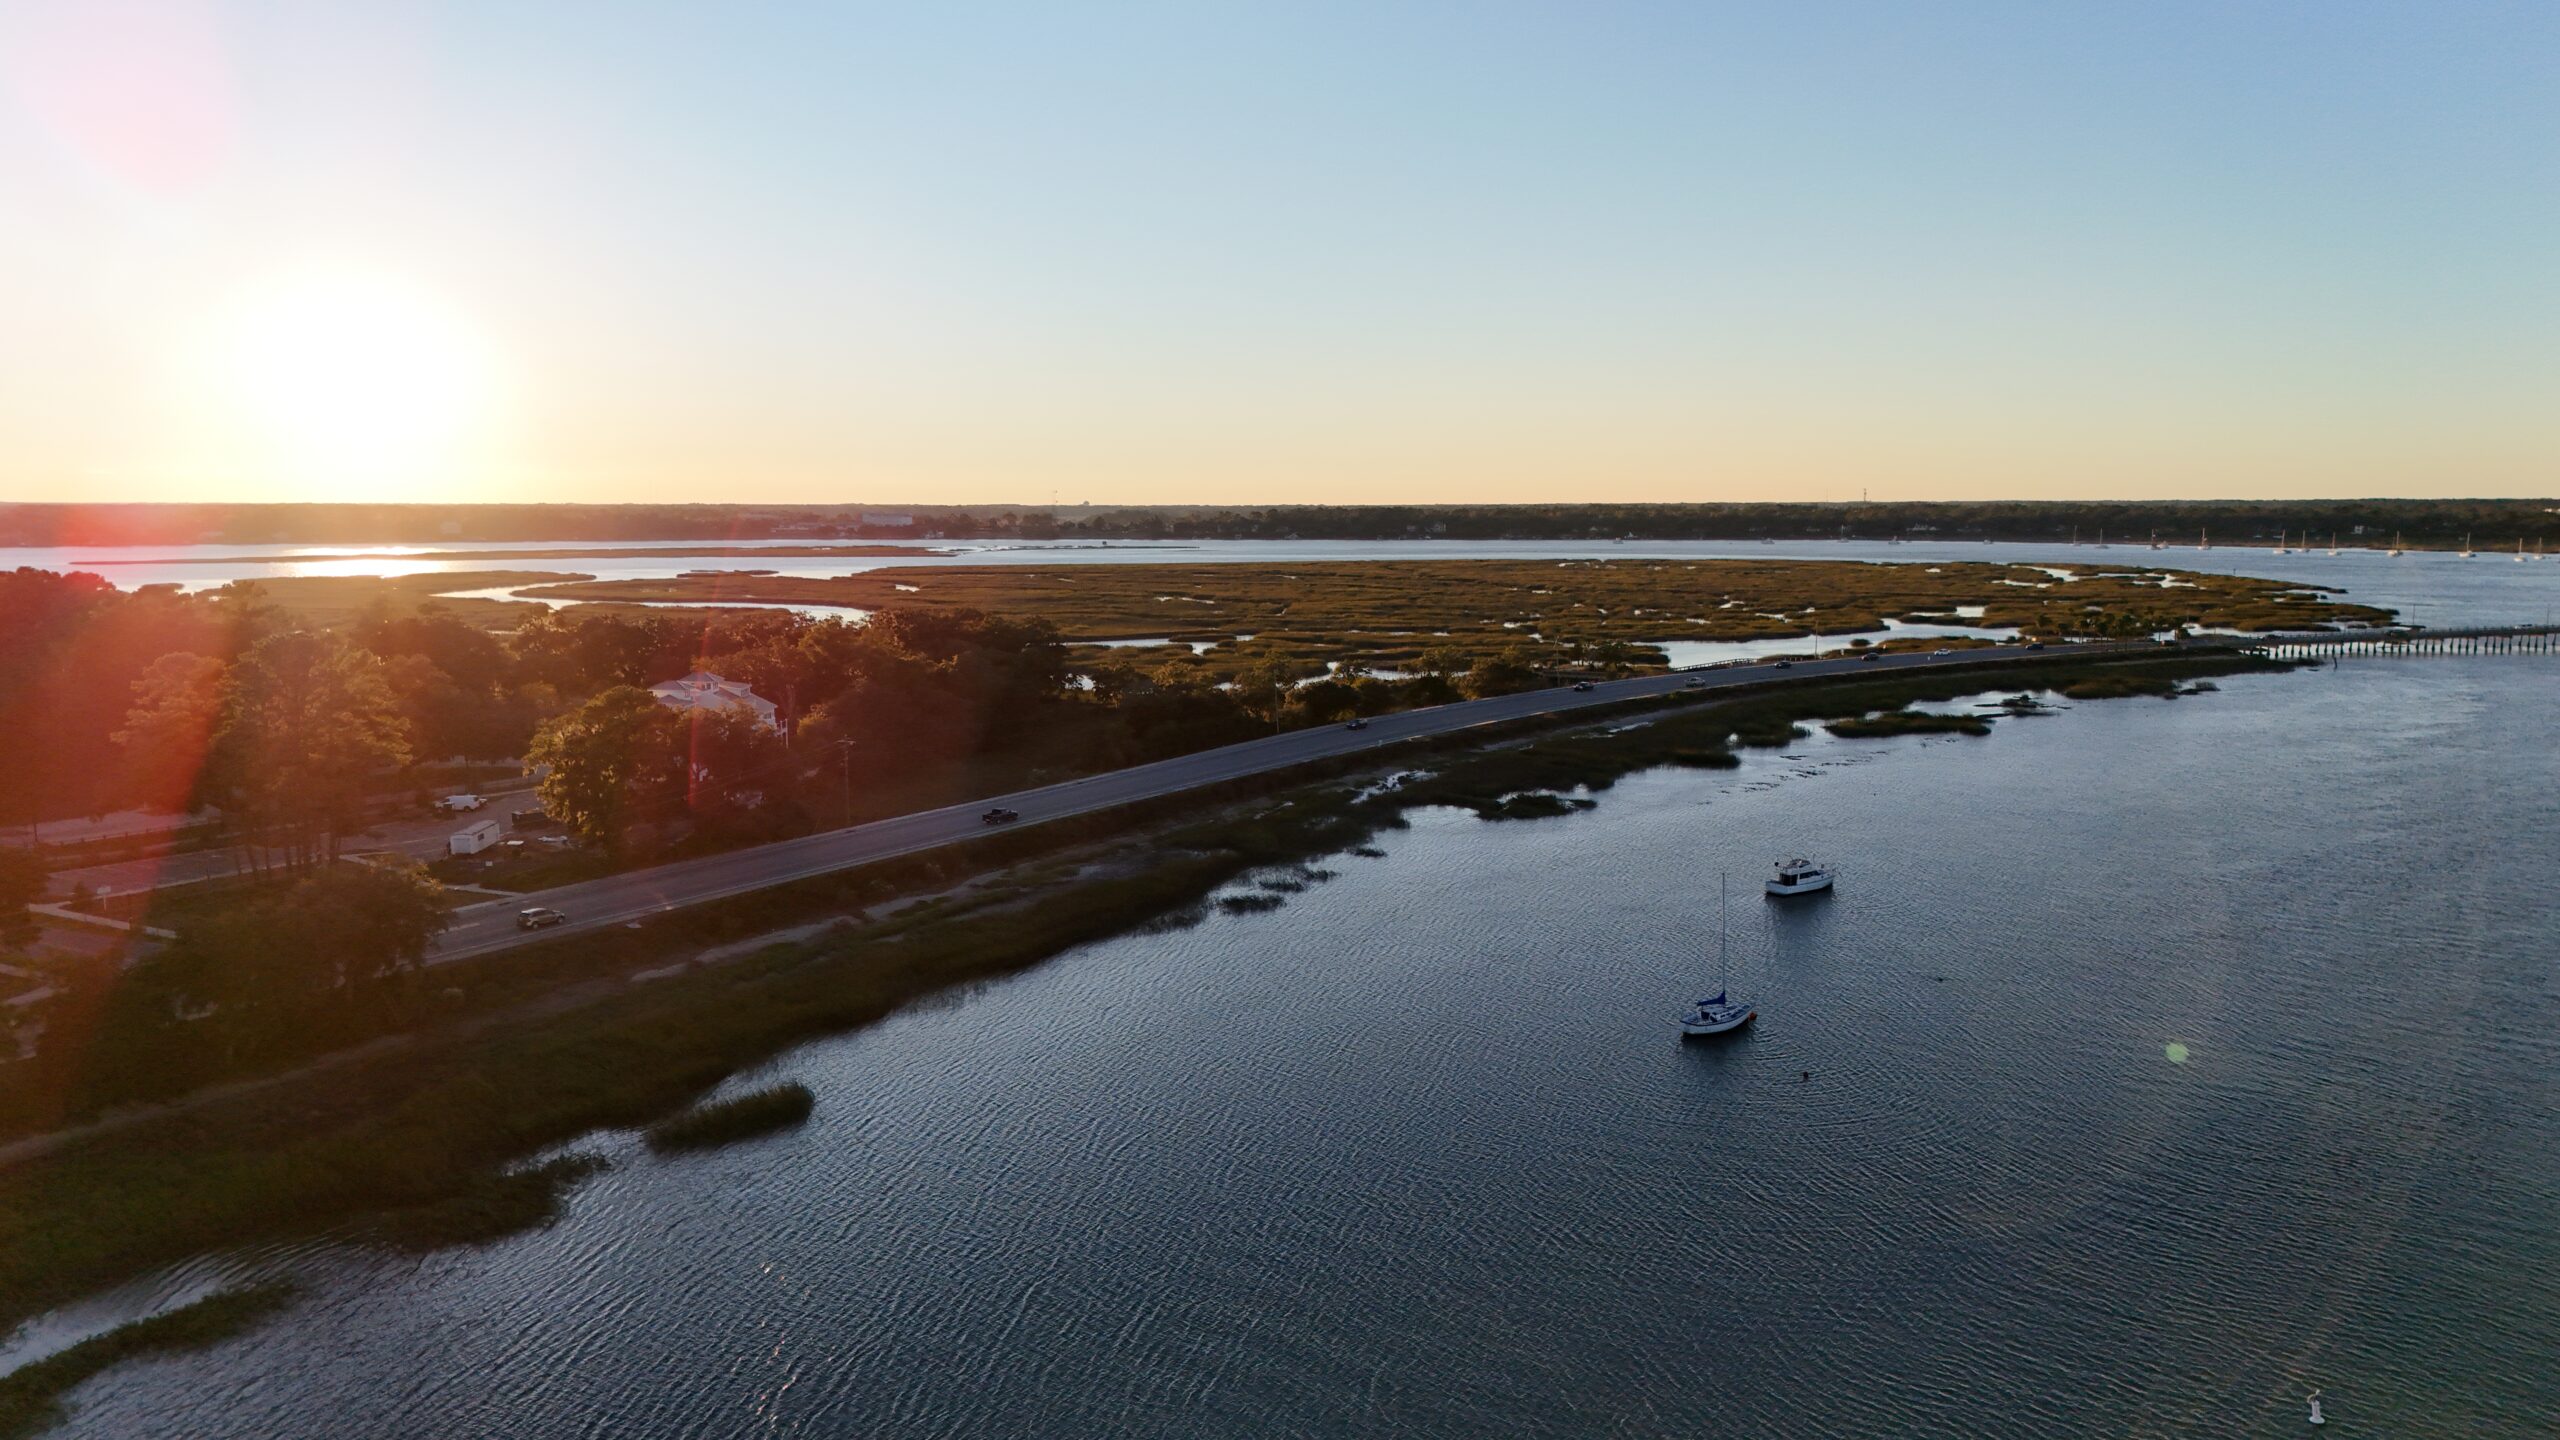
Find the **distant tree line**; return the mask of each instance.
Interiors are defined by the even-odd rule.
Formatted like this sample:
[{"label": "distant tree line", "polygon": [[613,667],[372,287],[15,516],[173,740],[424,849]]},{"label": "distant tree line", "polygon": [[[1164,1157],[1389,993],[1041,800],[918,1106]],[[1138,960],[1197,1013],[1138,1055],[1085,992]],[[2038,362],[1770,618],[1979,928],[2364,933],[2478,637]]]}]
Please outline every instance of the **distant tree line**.
[{"label": "distant tree line", "polygon": [[1576,539],[1609,538],[1725,540],[1852,538],[2083,540],[2191,542],[2201,530],[2231,541],[2300,533],[2380,544],[2399,534],[2416,546],[2456,546],[2467,533],[2484,546],[2560,539],[2560,502],[2549,499],[1603,504],[1440,506],[776,506],[22,505],[0,506],[0,546],[175,545],[194,543],[421,543],[523,540],[715,540],[868,538],[1053,540],[1306,539]]}]

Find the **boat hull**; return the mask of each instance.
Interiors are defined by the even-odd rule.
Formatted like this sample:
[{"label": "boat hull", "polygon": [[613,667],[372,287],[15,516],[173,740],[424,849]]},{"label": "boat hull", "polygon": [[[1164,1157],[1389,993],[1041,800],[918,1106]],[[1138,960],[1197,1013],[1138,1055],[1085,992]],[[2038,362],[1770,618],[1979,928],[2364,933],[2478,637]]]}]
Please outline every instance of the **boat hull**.
[{"label": "boat hull", "polygon": [[1764,882],[1764,890],[1769,896],[1784,897],[1814,893],[1831,889],[1835,877],[1825,875],[1820,877],[1808,879],[1800,883],[1789,884],[1773,879]]},{"label": "boat hull", "polygon": [[1747,1025],[1756,1018],[1756,1008],[1737,1017],[1718,1021],[1683,1020],[1681,1027],[1683,1038],[1702,1038],[1729,1033]]}]

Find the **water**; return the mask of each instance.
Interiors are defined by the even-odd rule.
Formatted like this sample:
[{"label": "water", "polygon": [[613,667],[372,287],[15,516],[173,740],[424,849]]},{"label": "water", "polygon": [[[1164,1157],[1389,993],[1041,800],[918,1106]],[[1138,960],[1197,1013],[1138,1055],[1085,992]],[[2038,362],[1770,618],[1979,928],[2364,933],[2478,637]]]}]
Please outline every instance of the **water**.
[{"label": "water", "polygon": [[[2300,1425],[2304,1392],[2324,1388],[2334,1435],[2552,1434],[2560,1409],[2560,990],[2553,978],[2560,664],[2485,659],[2377,661],[2314,673],[2228,679],[2216,696],[2075,705],[2054,718],[2001,721],[1991,739],[1814,740],[1730,772],[1657,771],[1619,784],[1587,815],[1508,825],[1435,811],[1276,912],[1089,945],[1033,972],[782,1057],[762,1076],[811,1084],[818,1112],[802,1132],[672,1160],[604,1135],[619,1167],[579,1190],[554,1230],[412,1260],[314,1248],[249,1260],[306,1275],[313,1293],[273,1325],[204,1353],[123,1367],[79,1390],[71,1433],[105,1436],[1292,1435],[2265,1435]],[[1716,870],[1734,871],[1732,987],[1763,1015],[1730,1043],[1681,1046],[1672,1030],[1714,947]],[[1752,888],[1771,856],[1802,852],[1842,863],[1837,895],[1778,907]]]}]

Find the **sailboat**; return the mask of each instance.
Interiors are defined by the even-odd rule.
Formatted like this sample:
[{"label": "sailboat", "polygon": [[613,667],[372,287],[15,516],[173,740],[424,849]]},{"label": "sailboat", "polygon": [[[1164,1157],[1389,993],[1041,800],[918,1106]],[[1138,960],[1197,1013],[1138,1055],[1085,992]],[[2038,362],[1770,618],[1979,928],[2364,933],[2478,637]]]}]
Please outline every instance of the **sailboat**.
[{"label": "sailboat", "polygon": [[2338,533],[2333,531],[2332,538],[2327,553],[2331,557],[2339,556]]},{"label": "sailboat", "polygon": [[2402,556],[2405,552],[2405,538],[2401,532],[2396,532],[2392,548],[2388,552],[2389,557],[2394,558]]},{"label": "sailboat", "polygon": [[2519,537],[2515,559],[2515,563],[2525,563],[2529,558],[2525,552],[2523,539]]},{"label": "sailboat", "polygon": [[2210,549],[2206,530],[2200,526],[2198,551]]},{"label": "sailboat", "polygon": [[1720,873],[1719,896],[1719,931],[1716,970],[1720,990],[1713,996],[1699,1000],[1691,1012],[1680,1021],[1683,1038],[1711,1036],[1735,1031],[1756,1017],[1756,1008],[1748,1003],[1733,1001],[1724,985],[1726,953],[1726,877]]},{"label": "sailboat", "polygon": [[2286,547],[2286,532],[2280,531],[2278,543],[2272,550],[2272,554],[2281,556],[2289,553]]},{"label": "sailboat", "polygon": [[2462,548],[2459,553],[2459,558],[2472,559],[2474,555],[2470,533],[2466,532]]},{"label": "sailboat", "polygon": [[2096,548],[2108,548],[2103,527],[2101,527],[2098,534],[2098,538],[2096,544]]}]

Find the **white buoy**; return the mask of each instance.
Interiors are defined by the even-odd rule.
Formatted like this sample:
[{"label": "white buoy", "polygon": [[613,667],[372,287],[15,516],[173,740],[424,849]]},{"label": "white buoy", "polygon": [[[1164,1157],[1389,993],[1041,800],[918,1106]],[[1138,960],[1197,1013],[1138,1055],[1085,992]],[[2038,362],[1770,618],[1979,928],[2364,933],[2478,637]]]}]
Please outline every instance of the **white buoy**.
[{"label": "white buoy", "polygon": [[2308,1397],[2309,1410],[2308,1423],[2315,1426],[2324,1425],[2326,1421],[2322,1411],[2319,1390],[2314,1390]]}]

